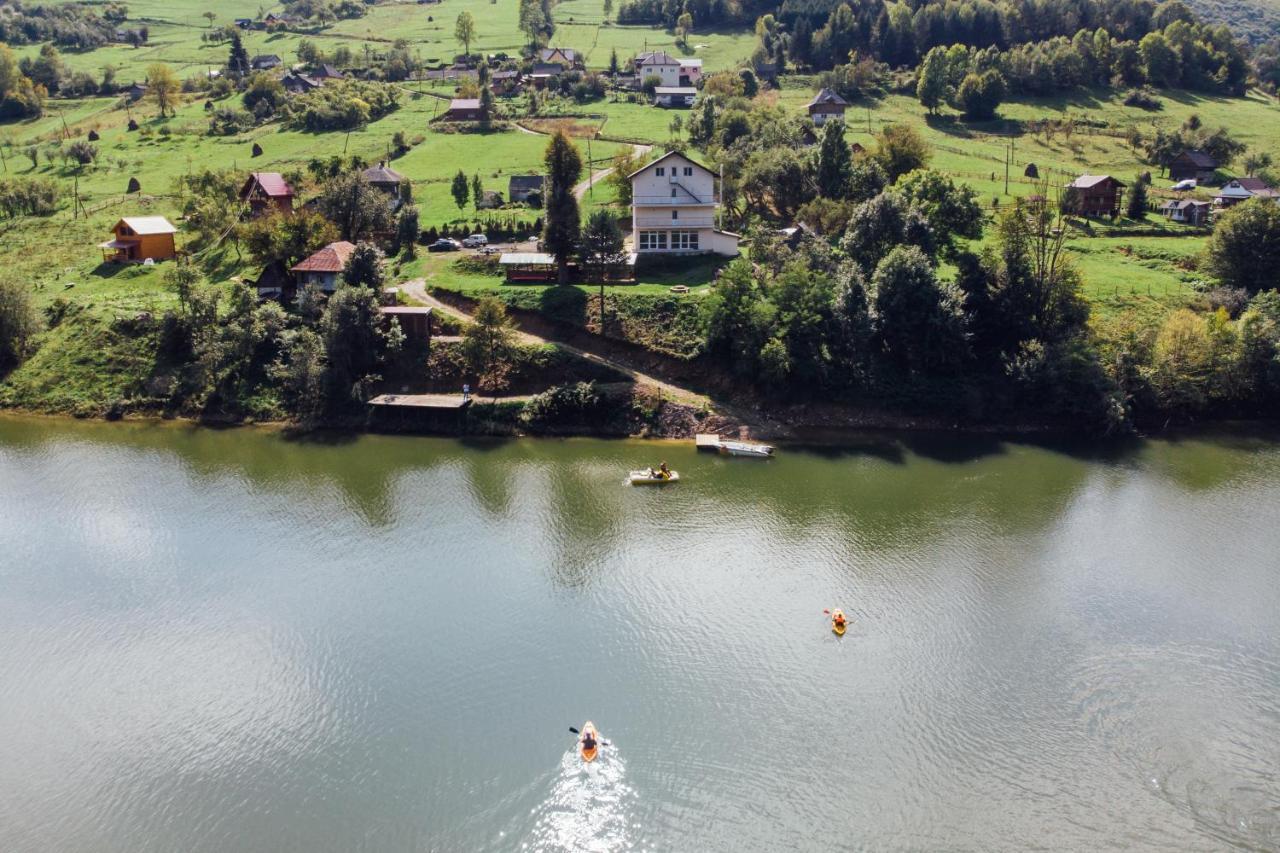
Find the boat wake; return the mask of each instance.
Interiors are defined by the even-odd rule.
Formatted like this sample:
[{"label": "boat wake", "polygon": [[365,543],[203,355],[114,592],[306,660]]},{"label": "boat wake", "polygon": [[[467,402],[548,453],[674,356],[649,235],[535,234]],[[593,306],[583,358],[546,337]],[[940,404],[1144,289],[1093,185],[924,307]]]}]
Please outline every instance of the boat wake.
[{"label": "boat wake", "polygon": [[520,849],[537,853],[556,851],[590,851],[602,853],[635,849],[630,830],[629,815],[635,795],[625,781],[625,762],[614,747],[604,747],[594,762],[586,763],[581,760],[575,747],[563,756],[549,795],[534,811],[534,825],[528,839]]}]

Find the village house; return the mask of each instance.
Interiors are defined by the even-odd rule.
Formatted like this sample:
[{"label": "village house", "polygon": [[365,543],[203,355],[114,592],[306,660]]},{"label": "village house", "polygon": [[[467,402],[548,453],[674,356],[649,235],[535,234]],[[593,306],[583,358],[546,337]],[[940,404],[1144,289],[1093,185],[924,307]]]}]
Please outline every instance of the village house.
[{"label": "village house", "polygon": [[1087,217],[1106,218],[1118,216],[1121,209],[1121,202],[1126,184],[1108,175],[1082,175],[1068,186],[1077,193],[1076,214]]},{"label": "village house", "polygon": [[287,73],[281,78],[281,82],[286,91],[292,94],[301,94],[312,91],[321,87],[322,83],[306,75],[292,71]]},{"label": "village house", "polygon": [[176,256],[175,236],[177,228],[162,216],[123,217],[113,228],[113,239],[98,245],[103,251],[104,262],[117,263],[141,262],[147,260],[166,260]]},{"label": "village house", "polygon": [[1216,160],[1205,152],[1193,150],[1188,150],[1181,153],[1169,163],[1168,170],[1169,177],[1175,181],[1194,180],[1198,183],[1209,183],[1213,181],[1218,164]]},{"label": "village house", "polygon": [[293,19],[284,15],[277,15],[274,13],[269,13],[261,20],[260,28],[280,28],[287,27],[293,24]]},{"label": "village house", "polygon": [[365,169],[361,174],[362,178],[376,189],[389,196],[393,207],[398,207],[401,201],[402,186],[406,179],[403,175],[388,166],[386,161],[381,161],[375,166]]},{"label": "village house", "polygon": [[702,77],[702,59],[678,59],[663,51],[640,53],[634,60],[635,75],[638,85],[642,85],[645,78],[652,76],[658,77],[662,87],[694,87]]},{"label": "village house", "polygon": [[845,99],[835,92],[827,88],[823,88],[819,92],[807,106],[809,117],[815,126],[821,127],[830,119],[843,120],[844,116],[849,104]]},{"label": "village house", "polygon": [[344,79],[344,74],[333,65],[326,63],[321,63],[309,76],[313,79],[322,82],[333,79]]},{"label": "village house", "polygon": [[693,106],[699,91],[693,87],[669,87],[659,86],[654,89],[654,105],[669,108],[689,108]]},{"label": "village house", "polygon": [[537,64],[545,66],[556,66],[561,73],[571,70],[583,70],[585,67],[582,55],[577,50],[566,48],[549,48],[540,49]]},{"label": "village house", "polygon": [[1219,207],[1226,208],[1255,197],[1269,198],[1280,202],[1280,193],[1268,185],[1261,179],[1253,177],[1243,177],[1234,179],[1223,185],[1214,199],[1214,204]]},{"label": "village house", "polygon": [[737,256],[739,236],[716,228],[718,203],[715,175],[707,168],[674,150],[629,175],[632,186],[632,236],[635,252],[642,254],[665,253],[712,253],[725,256]]},{"label": "village house", "polygon": [[435,119],[441,121],[480,121],[482,117],[480,99],[452,99],[448,109]]},{"label": "village house", "polygon": [[509,96],[518,94],[522,87],[522,81],[520,72],[515,70],[499,70],[491,73],[490,90],[497,96]]},{"label": "village house", "polygon": [[512,203],[527,203],[531,194],[535,193],[541,196],[543,185],[543,178],[539,175],[513,175],[509,179],[507,196]]},{"label": "village house", "polygon": [[250,64],[253,71],[263,71],[272,69],[282,65],[282,60],[278,55],[270,54],[268,55],[260,55],[253,57]]},{"label": "village house", "polygon": [[1198,226],[1208,223],[1212,206],[1209,202],[1190,199],[1169,200],[1160,206],[1160,211],[1169,221]]},{"label": "village house", "polygon": [[125,90],[128,100],[136,102],[146,96],[148,90],[146,85],[134,82]]},{"label": "village house", "polygon": [[240,201],[249,205],[251,215],[255,217],[268,213],[278,211],[284,213],[292,212],[295,193],[281,174],[274,172],[251,173],[239,193]]},{"label": "village house", "polygon": [[295,281],[296,288],[300,290],[309,286],[314,286],[326,293],[332,293],[337,287],[348,260],[356,248],[354,244],[346,241],[337,241],[326,246],[291,268]]}]

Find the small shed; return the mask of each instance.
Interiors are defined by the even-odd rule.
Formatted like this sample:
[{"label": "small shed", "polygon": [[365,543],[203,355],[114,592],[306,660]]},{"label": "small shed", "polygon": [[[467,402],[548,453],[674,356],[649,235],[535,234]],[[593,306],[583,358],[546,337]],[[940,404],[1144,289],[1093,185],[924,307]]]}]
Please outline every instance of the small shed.
[{"label": "small shed", "polygon": [[380,315],[389,320],[393,318],[398,322],[402,331],[408,340],[416,342],[421,342],[429,344],[432,334],[432,323],[433,309],[429,307],[403,306],[387,306],[379,309]]},{"label": "small shed", "polygon": [[451,99],[448,109],[436,119],[440,121],[480,121],[482,117],[480,99]]},{"label": "small shed", "polygon": [[556,281],[558,277],[558,268],[555,256],[547,253],[527,252],[503,253],[499,259],[499,264],[505,270],[506,281],[513,283],[547,283]]},{"label": "small shed", "polygon": [[122,217],[113,228],[113,239],[99,244],[105,263],[134,263],[149,260],[166,260],[177,256],[174,236],[178,229],[163,216]]},{"label": "small shed", "polygon": [[659,86],[654,89],[654,105],[671,108],[687,108],[692,107],[696,98],[698,91],[695,87],[671,87]]}]

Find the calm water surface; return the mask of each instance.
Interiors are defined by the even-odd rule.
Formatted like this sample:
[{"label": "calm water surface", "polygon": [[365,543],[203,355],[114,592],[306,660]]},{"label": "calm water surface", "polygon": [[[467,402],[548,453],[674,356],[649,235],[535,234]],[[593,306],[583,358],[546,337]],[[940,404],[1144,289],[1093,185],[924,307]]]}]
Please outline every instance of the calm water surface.
[{"label": "calm water surface", "polygon": [[[770,463],[699,456],[683,445],[578,440],[495,442],[379,437],[298,442],[267,432],[0,419],[0,851],[343,851],[1280,849],[1280,445],[1256,438],[1198,438],[1092,454],[967,438],[873,440],[838,450],[789,450]],[[568,728],[590,717],[615,744],[589,769],[576,761]],[[683,483],[661,490],[624,487],[623,471],[662,458],[682,472]],[[843,640],[831,635],[821,610],[838,605],[855,618]]]}]

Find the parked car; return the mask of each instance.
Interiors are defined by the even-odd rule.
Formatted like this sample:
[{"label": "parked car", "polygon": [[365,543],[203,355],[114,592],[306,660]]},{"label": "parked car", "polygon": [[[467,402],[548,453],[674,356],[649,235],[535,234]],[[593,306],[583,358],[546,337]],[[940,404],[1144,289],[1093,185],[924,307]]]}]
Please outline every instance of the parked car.
[{"label": "parked car", "polygon": [[488,241],[487,236],[483,234],[473,234],[463,239],[462,245],[467,248],[476,248],[487,245]]},{"label": "parked car", "polygon": [[485,256],[498,254],[502,251],[494,246],[485,246],[479,249],[479,254]]},{"label": "parked car", "polygon": [[427,246],[428,252],[444,252],[457,251],[461,249],[461,244],[456,240],[449,238],[441,238]]},{"label": "parked car", "polygon": [[1197,181],[1194,179],[1185,179],[1174,184],[1171,189],[1175,191],[1182,191],[1193,190],[1197,188]]}]

